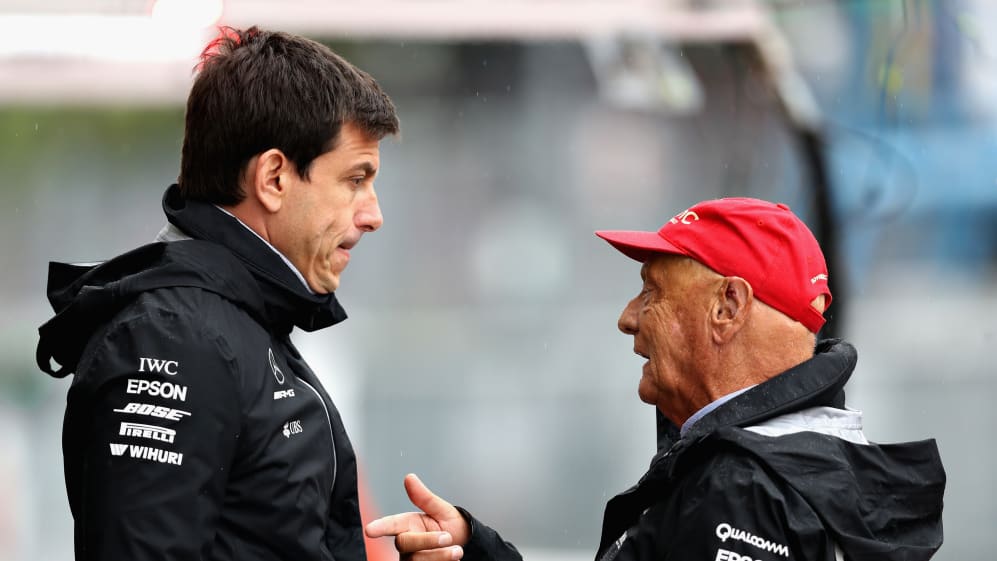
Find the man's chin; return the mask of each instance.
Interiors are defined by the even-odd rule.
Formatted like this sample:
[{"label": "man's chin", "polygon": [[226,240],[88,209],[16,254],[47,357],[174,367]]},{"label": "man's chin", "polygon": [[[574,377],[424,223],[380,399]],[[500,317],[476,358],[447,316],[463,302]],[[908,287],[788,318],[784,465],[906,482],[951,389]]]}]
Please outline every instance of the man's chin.
[{"label": "man's chin", "polygon": [[332,278],[314,279],[306,279],[308,285],[311,291],[317,294],[321,294],[323,295],[335,292],[339,285],[339,278],[338,275]]}]

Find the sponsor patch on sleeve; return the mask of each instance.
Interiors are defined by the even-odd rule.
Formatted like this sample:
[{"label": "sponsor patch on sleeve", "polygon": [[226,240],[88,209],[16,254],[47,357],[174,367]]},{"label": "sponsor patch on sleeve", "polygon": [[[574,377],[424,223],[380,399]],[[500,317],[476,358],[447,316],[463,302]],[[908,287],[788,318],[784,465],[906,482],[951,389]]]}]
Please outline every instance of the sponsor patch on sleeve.
[{"label": "sponsor patch on sleeve", "polygon": [[160,397],[185,402],[187,398],[188,390],[187,386],[165,381],[140,379],[128,379],[126,385],[126,393],[137,395],[147,395],[151,397]]},{"label": "sponsor patch on sleeve", "polygon": [[139,362],[139,372],[147,372],[164,373],[171,376],[176,376],[179,372],[179,361],[146,357],[140,357]]},{"label": "sponsor patch on sleeve", "polygon": [[[745,543],[768,553],[789,558],[789,549],[785,544],[781,544],[753,534],[745,530],[734,527],[724,521],[716,527],[715,534],[724,545],[729,541],[735,541]],[[714,561],[768,561],[764,559],[740,554],[726,549],[720,548]]]},{"label": "sponsor patch on sleeve", "polygon": [[119,435],[158,441],[166,443],[174,443],[176,435],[176,430],[168,428],[138,423],[126,422],[120,422]]},{"label": "sponsor patch on sleeve", "polygon": [[190,412],[163,406],[160,406],[144,403],[129,402],[124,408],[113,410],[114,412],[147,416],[175,421],[179,421],[192,414]]},{"label": "sponsor patch on sleeve", "polygon": [[152,447],[131,444],[109,443],[111,454],[112,456],[136,458],[159,463],[181,466],[183,462],[183,453],[168,451]]}]

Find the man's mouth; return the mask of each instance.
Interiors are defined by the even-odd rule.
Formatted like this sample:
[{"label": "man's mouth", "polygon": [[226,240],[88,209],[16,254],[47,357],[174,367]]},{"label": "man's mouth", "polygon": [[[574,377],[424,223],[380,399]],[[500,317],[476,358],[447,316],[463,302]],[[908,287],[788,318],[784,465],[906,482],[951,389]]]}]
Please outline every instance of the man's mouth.
[{"label": "man's mouth", "polygon": [[349,258],[350,254],[350,250],[357,244],[359,240],[355,240],[351,241],[345,242],[336,247],[342,252]]}]

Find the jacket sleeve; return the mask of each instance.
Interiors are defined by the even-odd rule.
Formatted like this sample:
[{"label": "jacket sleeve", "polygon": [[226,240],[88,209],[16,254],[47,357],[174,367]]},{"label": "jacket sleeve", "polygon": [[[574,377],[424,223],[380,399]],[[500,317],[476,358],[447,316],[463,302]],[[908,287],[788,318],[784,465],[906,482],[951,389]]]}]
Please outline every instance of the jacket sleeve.
[{"label": "jacket sleeve", "polygon": [[522,557],[514,545],[503,540],[501,536],[493,529],[477,520],[468,511],[461,507],[456,507],[468,523],[470,527],[470,537],[468,543],[464,545],[464,561],[522,561]]},{"label": "jacket sleeve", "polygon": [[833,546],[816,514],[804,500],[790,488],[776,484],[762,467],[745,457],[728,457],[716,462],[710,462],[695,480],[684,483],[666,504],[657,504],[651,507],[617,544],[619,551],[615,561],[834,561]]},{"label": "jacket sleeve", "polygon": [[180,560],[208,558],[240,429],[240,410],[234,354],[220,335],[208,332],[199,322],[164,311],[152,311],[116,324],[90,343],[69,393],[63,440],[68,490],[75,521],[77,560]]}]

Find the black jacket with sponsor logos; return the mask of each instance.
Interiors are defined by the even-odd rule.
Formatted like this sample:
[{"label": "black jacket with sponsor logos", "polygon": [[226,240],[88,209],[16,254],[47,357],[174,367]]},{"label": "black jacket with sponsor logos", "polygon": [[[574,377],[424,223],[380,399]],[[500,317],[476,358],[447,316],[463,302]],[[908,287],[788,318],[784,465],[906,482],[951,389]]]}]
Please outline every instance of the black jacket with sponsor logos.
[{"label": "black jacket with sponsor logos", "polygon": [[362,561],[366,559],[358,504],[355,456],[335,405],[288,338],[294,326],[310,331],[329,326],[347,317],[333,295],[312,295],[276,253],[244,226],[212,205],[180,200],[175,186],[167,190],[163,206],[171,223],[195,239],[146,245],[95,267],[51,264],[48,295],[57,315],[39,329],[38,366],[56,377],[76,373],[68,395],[63,440],[66,485],[75,524],[77,560],[319,560]]},{"label": "black jacket with sponsor logos", "polygon": [[[942,543],[941,513],[945,476],[934,440],[889,445],[861,444],[810,430],[769,437],[745,428],[812,407],[843,406],[843,387],[856,364],[856,353],[849,344],[831,340],[820,343],[814,358],[730,400],[694,424],[682,439],[669,423],[659,423],[659,449],[646,473],[634,487],[608,501],[596,561],[833,561],[917,561],[929,559]],[[516,549],[464,511],[472,526],[472,538],[465,548],[465,561],[520,561]]]}]

